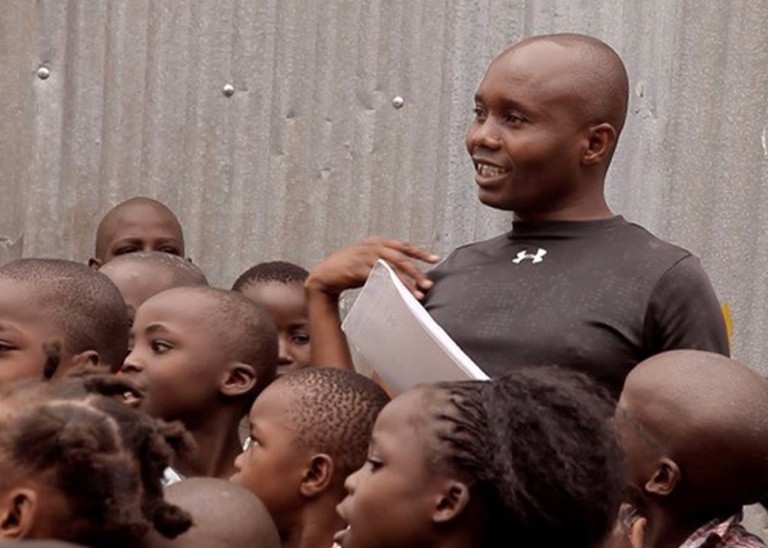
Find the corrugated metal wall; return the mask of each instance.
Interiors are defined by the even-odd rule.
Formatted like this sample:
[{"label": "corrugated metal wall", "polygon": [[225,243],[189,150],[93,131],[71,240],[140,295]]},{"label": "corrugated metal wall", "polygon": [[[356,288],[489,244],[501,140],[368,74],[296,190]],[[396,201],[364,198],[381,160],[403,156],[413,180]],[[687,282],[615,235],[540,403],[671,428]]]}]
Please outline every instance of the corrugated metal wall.
[{"label": "corrugated metal wall", "polygon": [[[626,60],[632,83],[631,114],[610,176],[609,201],[617,212],[698,253],[734,316],[734,355],[768,372],[763,360],[768,319],[768,136],[768,2],[745,0],[329,0],[315,3],[308,0],[0,0],[0,262],[22,255],[88,259],[98,218],[112,205],[132,195],[151,195],[165,202],[179,214],[186,230],[190,254],[218,284],[229,285],[244,268],[265,259],[284,258],[310,266],[332,250],[372,232],[408,239],[443,253],[457,245],[498,233],[508,225],[506,216],[477,205],[470,167],[463,149],[463,134],[471,113],[473,91],[493,53],[524,35],[558,31],[587,32],[610,42]],[[395,95],[405,98],[401,110],[391,106]],[[46,80],[37,75],[42,65],[51,72]],[[227,83],[235,88],[232,97],[221,92]]]}]

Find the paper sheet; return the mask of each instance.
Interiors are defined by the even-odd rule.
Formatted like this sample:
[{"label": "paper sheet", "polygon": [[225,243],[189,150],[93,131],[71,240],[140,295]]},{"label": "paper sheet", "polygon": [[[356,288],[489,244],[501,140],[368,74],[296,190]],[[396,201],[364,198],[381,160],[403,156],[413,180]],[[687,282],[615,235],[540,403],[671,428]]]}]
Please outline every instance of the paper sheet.
[{"label": "paper sheet", "polygon": [[393,391],[398,394],[418,384],[460,380],[488,380],[488,376],[470,359],[431,317],[401,281],[386,262],[378,260],[371,272],[369,277],[342,325],[349,343],[370,365]]}]

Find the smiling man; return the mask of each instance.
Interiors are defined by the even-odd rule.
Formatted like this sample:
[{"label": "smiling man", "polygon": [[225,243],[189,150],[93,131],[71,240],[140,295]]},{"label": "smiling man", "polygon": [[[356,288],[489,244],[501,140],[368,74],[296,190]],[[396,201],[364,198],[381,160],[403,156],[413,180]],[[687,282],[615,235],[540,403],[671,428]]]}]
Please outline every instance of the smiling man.
[{"label": "smiling man", "polygon": [[[628,372],[641,360],[665,350],[691,348],[729,355],[726,330],[715,293],[697,258],[686,250],[663,241],[611,212],[604,197],[604,181],[626,117],[629,85],[626,70],[618,54],[602,41],[585,35],[561,34],[528,38],[503,51],[490,64],[475,94],[475,115],[466,135],[466,146],[474,166],[479,199],[483,204],[512,213],[512,229],[500,237],[458,248],[426,277],[410,262],[414,258],[434,262],[435,258],[423,250],[392,240],[370,239],[336,254],[314,269],[307,282],[311,327],[333,324],[331,301],[340,291],[360,283],[377,257],[388,260],[423,299],[428,312],[479,366],[493,378],[522,365],[557,364],[588,373],[618,395]],[[343,352],[327,343],[334,337],[314,337],[318,364],[344,361]]]}]

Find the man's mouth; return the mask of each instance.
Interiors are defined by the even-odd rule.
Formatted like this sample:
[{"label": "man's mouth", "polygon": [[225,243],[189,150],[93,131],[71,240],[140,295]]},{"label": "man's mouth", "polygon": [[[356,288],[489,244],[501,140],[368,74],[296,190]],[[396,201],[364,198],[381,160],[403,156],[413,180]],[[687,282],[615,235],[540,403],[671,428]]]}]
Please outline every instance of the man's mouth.
[{"label": "man's mouth", "polygon": [[474,164],[477,175],[483,178],[493,178],[501,176],[507,174],[509,170],[496,165],[491,164],[481,161],[475,160]]}]

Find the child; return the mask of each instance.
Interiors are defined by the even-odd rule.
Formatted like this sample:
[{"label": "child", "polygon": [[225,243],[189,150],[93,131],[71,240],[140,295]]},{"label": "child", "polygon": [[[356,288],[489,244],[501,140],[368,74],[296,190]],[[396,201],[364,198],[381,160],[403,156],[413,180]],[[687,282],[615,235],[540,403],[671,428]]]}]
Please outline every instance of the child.
[{"label": "child", "polygon": [[345,548],[390,547],[494,547],[545,548],[565,546],[573,548],[596,547],[607,536],[615,520],[623,493],[624,478],[621,453],[608,421],[613,406],[585,375],[547,367],[522,369],[492,382],[468,381],[418,387],[394,399],[380,414],[373,430],[366,464],[346,480],[348,496],[337,508],[348,527],[335,538]]},{"label": "child", "polygon": [[94,257],[89,260],[90,266],[98,268],[116,256],[141,251],[158,251],[185,257],[185,251],[183,233],[179,221],[169,208],[156,200],[144,197],[135,197],[118,204],[103,217],[98,226],[97,231]]},{"label": "child", "polygon": [[768,381],[747,367],[717,354],[691,350],[665,352],[641,362],[628,376],[616,412],[616,421],[627,457],[630,500],[637,514],[645,520],[644,546],[661,547],[742,547],[765,546],[762,542],[745,531],[740,524],[742,506],[759,500],[768,494]]},{"label": "child", "polygon": [[81,264],[69,261],[46,259],[20,259],[0,267],[0,383],[21,378],[42,376],[45,359],[44,345],[58,343],[61,347],[61,373],[84,364],[117,370],[124,359],[128,345],[128,321],[124,302],[118,290],[107,277]]},{"label": "child", "polygon": [[[78,399],[52,397],[60,388],[37,382],[24,381],[0,386],[0,540],[52,538],[81,543],[93,548],[133,546],[153,527],[163,536],[174,537],[189,528],[191,521],[187,513],[163,501],[160,479],[172,450],[168,443],[176,434],[176,429],[158,423],[115,400],[98,395]],[[61,392],[85,394],[97,385],[82,379],[67,379]],[[108,380],[111,388],[120,380],[110,375]]]},{"label": "child", "polygon": [[169,486],[165,492],[165,498],[169,503],[178,505],[191,513],[194,523],[190,530],[172,540],[164,538],[154,532],[151,540],[146,543],[146,548],[280,548],[280,540],[273,521],[264,505],[253,493],[241,486],[222,479],[208,478],[190,478]]},{"label": "child", "polygon": [[167,289],[186,286],[208,285],[206,277],[198,267],[183,258],[166,253],[154,252],[139,252],[116,256],[98,270],[108,277],[119,289],[125,301],[130,322],[135,318],[135,313],[139,306],[150,297]]},{"label": "child", "polygon": [[303,267],[287,262],[275,261],[257,264],[240,275],[231,289],[243,294],[265,307],[270,313],[278,331],[279,345],[279,359],[278,366],[281,373],[310,366],[310,339],[308,328],[307,303],[303,285],[309,273]]},{"label": "child", "polygon": [[132,349],[121,370],[147,392],[140,406],[151,415],[167,420],[180,420],[195,438],[199,451],[191,457],[175,459],[173,467],[181,476],[205,476],[227,478],[235,471],[233,462],[242,449],[238,433],[238,423],[247,412],[256,396],[271,382],[275,374],[277,359],[277,335],[268,314],[259,306],[238,293],[200,286],[169,289],[150,298],[139,307],[132,330]]},{"label": "child", "polygon": [[257,398],[250,412],[250,436],[246,449],[235,461],[238,472],[231,480],[242,484],[261,498],[275,521],[285,548],[331,547],[334,533],[343,526],[334,509],[344,496],[344,478],[364,463],[368,437],[376,416],[388,401],[388,397],[373,381],[351,371],[326,368],[307,368],[281,376]]}]

